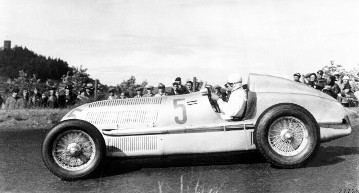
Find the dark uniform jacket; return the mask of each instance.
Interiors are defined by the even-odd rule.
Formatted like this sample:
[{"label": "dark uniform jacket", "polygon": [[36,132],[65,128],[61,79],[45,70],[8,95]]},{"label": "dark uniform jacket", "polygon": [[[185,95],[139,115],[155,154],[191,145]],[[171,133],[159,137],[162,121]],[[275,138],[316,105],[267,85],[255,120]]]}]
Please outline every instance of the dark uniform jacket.
[{"label": "dark uniform jacket", "polygon": [[30,106],[33,108],[37,108],[41,106],[41,94],[39,93],[35,94],[30,98]]},{"label": "dark uniform jacket", "polygon": [[8,110],[12,110],[17,108],[17,102],[18,98],[17,97],[15,98],[11,96],[9,96],[6,100],[5,105],[5,109]]},{"label": "dark uniform jacket", "polygon": [[73,92],[69,93],[69,95],[65,95],[65,106],[68,106],[75,105],[77,97],[77,95],[72,93]]},{"label": "dark uniform jacket", "polygon": [[28,108],[29,104],[29,99],[25,98],[19,98],[17,102],[17,107],[16,108],[20,109],[24,109]]}]

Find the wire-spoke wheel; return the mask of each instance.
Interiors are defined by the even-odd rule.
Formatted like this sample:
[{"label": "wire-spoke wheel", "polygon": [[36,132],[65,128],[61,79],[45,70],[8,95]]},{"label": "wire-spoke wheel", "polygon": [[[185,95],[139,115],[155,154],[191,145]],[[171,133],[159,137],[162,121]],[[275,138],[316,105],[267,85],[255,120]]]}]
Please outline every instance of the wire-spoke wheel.
[{"label": "wire-spoke wheel", "polygon": [[52,150],[52,154],[53,158],[58,165],[63,168],[70,171],[77,171],[88,167],[94,159],[95,157],[96,150],[94,141],[88,134],[83,131],[79,130],[70,130],[63,133],[56,138]]},{"label": "wire-spoke wheel", "polygon": [[61,178],[67,180],[73,180],[87,177],[98,169],[101,164],[106,152],[104,139],[98,129],[91,124],[87,122],[79,120],[69,120],[60,123],[52,128],[45,138],[42,149],[42,155],[45,164],[52,173]]},{"label": "wire-spoke wheel", "polygon": [[290,168],[299,167],[305,164],[311,158],[314,156],[318,149],[320,144],[320,129],[313,116],[306,109],[294,104],[282,104],[273,107],[264,113],[260,118],[257,124],[254,132],[255,136],[255,142],[256,146],[263,156],[273,165],[284,168]]},{"label": "wire-spoke wheel", "polygon": [[290,116],[281,117],[274,121],[270,127],[268,133],[268,140],[270,145],[276,153],[285,156],[293,156],[299,153],[307,146],[308,142],[308,133],[307,129],[305,125],[302,121],[297,118]]}]

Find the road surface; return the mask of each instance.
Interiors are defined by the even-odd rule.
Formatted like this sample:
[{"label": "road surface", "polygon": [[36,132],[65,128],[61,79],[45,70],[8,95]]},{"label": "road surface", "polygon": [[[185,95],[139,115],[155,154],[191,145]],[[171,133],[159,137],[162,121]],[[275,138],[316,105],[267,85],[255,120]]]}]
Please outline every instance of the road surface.
[{"label": "road surface", "polygon": [[41,156],[41,144],[47,131],[46,129],[40,129],[23,131],[15,130],[0,130],[0,192],[57,192],[61,193],[68,192],[179,192],[197,192],[201,191],[206,192],[299,192],[333,192],[337,193],[350,190],[359,193],[359,127],[355,127],[351,136],[321,144],[318,154],[306,167],[297,169],[279,169],[271,167],[266,161],[262,159],[258,152],[184,156],[174,156],[162,158],[152,158],[120,161],[112,159],[106,161],[101,174],[91,179],[69,182],[61,180],[55,176],[44,166]]}]

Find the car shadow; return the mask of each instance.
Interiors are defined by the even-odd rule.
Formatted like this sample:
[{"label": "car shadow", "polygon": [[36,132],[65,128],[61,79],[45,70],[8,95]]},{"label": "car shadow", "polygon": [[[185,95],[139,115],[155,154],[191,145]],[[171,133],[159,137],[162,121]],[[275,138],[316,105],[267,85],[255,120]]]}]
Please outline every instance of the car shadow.
[{"label": "car shadow", "polygon": [[[206,166],[217,165],[253,164],[262,163],[267,163],[267,161],[262,157],[258,151],[251,151],[249,152],[233,152],[227,153],[205,154],[183,155],[176,155],[159,157],[141,158],[127,159],[123,160],[116,158],[107,158],[104,163],[100,174],[91,177],[93,178],[97,178],[114,176],[134,172],[144,168],[157,168],[180,167]],[[326,146],[321,146],[317,154],[307,165],[303,166],[304,168],[319,167],[336,164],[347,160],[342,156],[355,155],[359,155],[359,147]],[[275,166],[269,166],[275,168]]]},{"label": "car shadow", "polygon": [[306,166],[307,167],[323,167],[321,166],[333,165],[342,162],[346,160],[343,156],[354,155],[359,155],[359,147],[352,147],[332,146],[321,146],[318,153]]},{"label": "car shadow", "polygon": [[206,166],[217,165],[224,165],[245,164],[264,163],[267,161],[256,151],[252,151],[248,152],[233,152],[227,153],[205,154],[183,155],[175,155],[160,157],[143,158],[127,159],[123,160],[114,158],[108,158],[106,159],[102,169],[101,176],[93,176],[96,177],[106,177],[134,172],[139,170],[143,168],[156,168],[179,167]]}]

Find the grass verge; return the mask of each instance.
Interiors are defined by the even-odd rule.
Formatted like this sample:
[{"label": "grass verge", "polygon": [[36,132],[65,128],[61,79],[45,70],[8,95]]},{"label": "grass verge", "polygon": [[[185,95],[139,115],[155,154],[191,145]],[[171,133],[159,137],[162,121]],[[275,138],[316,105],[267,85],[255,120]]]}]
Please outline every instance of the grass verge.
[{"label": "grass verge", "polygon": [[0,129],[39,129],[50,128],[54,125],[58,123],[65,114],[71,110],[69,109],[27,109],[23,110],[12,110],[10,111],[0,110]]}]

